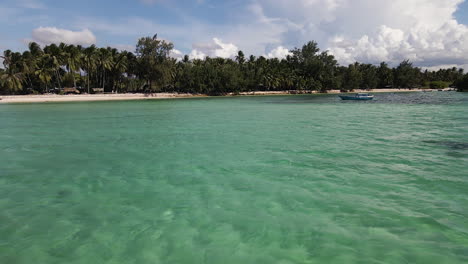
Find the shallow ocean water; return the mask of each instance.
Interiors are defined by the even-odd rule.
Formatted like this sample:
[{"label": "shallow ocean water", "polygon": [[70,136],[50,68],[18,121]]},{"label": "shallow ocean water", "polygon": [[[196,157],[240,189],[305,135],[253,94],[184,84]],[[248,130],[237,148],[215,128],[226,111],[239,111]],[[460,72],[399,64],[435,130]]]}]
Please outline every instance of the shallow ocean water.
[{"label": "shallow ocean water", "polygon": [[117,102],[58,103],[0,105],[0,263],[284,263],[468,263],[468,94],[451,92],[376,94],[373,102],[344,102],[335,95],[319,95],[207,98]]}]

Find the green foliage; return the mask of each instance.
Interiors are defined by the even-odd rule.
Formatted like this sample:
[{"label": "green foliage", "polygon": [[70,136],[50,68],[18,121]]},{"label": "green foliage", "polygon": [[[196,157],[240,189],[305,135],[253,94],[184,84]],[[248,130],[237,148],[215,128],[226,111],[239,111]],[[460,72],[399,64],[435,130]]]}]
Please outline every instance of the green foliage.
[{"label": "green foliage", "polygon": [[374,65],[368,64],[361,64],[360,70],[362,73],[362,79],[361,88],[366,89],[373,89],[378,87],[379,81],[378,77],[377,76],[377,69]]},{"label": "green foliage", "polygon": [[19,91],[23,88],[24,75],[23,70],[24,70],[21,59],[21,54],[12,52],[9,50],[5,50],[3,56],[0,56],[3,60],[3,64],[5,69],[0,73],[0,85],[3,87],[2,92],[7,93],[15,93]]},{"label": "green foliage", "polygon": [[468,92],[468,74],[465,74],[464,76],[459,79],[455,82],[455,86],[457,87],[458,91],[463,92]]},{"label": "green foliage", "polygon": [[450,83],[451,82],[437,81],[433,81],[429,83],[429,88],[434,89],[441,89],[449,87]]},{"label": "green foliage", "polygon": [[362,77],[362,73],[359,69],[360,65],[358,64],[360,63],[350,64],[346,71],[345,76],[344,83],[344,87],[342,87],[346,90],[352,90],[361,88]]},{"label": "green foliage", "polygon": [[394,70],[394,82],[397,87],[404,88],[415,88],[421,86],[420,69],[418,68],[413,67],[412,63],[408,60],[404,60],[406,61],[401,62],[399,66]]},{"label": "green foliage", "polygon": [[383,62],[382,62],[378,68],[377,71],[377,77],[379,82],[378,85],[379,88],[393,87],[394,79],[393,72],[391,68],[389,68],[387,63]]},{"label": "green foliage", "polygon": [[157,91],[166,86],[170,78],[170,66],[169,56],[170,52],[173,48],[173,44],[165,41],[157,39],[157,34],[153,37],[148,37],[140,38],[136,47],[136,54],[138,62],[138,75],[142,78],[148,80],[148,91]]},{"label": "green foliage", "polygon": [[211,58],[191,60],[186,54],[181,61],[170,57],[173,44],[160,39],[156,36],[140,38],[137,43],[135,53],[107,47],[99,48],[93,45],[85,47],[63,44],[52,44],[42,48],[35,42],[30,43],[27,50],[22,53],[5,50],[2,57],[4,69],[0,69],[0,92],[9,94],[20,93],[28,93],[34,90],[42,92],[57,91],[64,87],[81,87],[90,94],[94,88],[100,88],[108,92],[175,92],[219,95],[260,90],[273,91],[298,90],[302,92],[315,91],[327,92],[332,89],[348,90],[393,87],[413,88],[428,82],[434,87],[445,86],[450,83],[454,83],[461,87],[465,87],[463,70],[455,68],[423,72],[408,61],[404,61],[394,70],[384,62],[378,65],[355,63],[346,67],[338,65],[334,56],[325,51],[321,52],[316,42],[312,41],[292,50],[290,55],[283,59],[247,56],[240,50],[234,58]]}]

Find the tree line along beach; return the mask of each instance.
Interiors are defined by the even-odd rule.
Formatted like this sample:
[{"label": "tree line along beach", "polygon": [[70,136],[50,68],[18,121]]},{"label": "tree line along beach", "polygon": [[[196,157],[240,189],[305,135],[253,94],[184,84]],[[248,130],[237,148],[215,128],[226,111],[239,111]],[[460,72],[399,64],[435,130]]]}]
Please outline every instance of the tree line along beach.
[{"label": "tree line along beach", "polygon": [[[414,66],[408,59],[392,68],[384,61],[378,65],[355,63],[345,66],[339,65],[334,56],[326,51],[320,51],[316,42],[311,41],[299,48],[294,49],[283,59],[247,56],[241,51],[233,58],[217,58],[191,59],[187,54],[182,58],[177,59],[172,56],[173,44],[155,37],[144,37],[139,39],[134,52],[122,51],[109,47],[98,48],[94,45],[84,47],[79,45],[53,44],[42,47],[34,42],[29,43],[28,50],[21,53],[5,50],[2,55],[3,67],[0,71],[0,94],[5,95],[30,95],[22,101],[35,101],[36,95],[43,95],[52,100],[72,101],[77,100],[108,100],[185,97],[195,95],[277,94],[302,93],[324,93],[356,91],[360,89],[378,91],[385,89],[398,89],[389,91],[424,89],[443,89],[450,88],[462,91],[468,90],[468,75],[460,68],[451,68],[432,71]],[[77,94],[89,94],[85,96],[61,97],[51,95],[56,94],[61,95],[70,93]],[[14,101],[16,97],[3,97],[3,101]],[[128,95],[114,95],[128,93]],[[39,99],[43,101],[50,99]]]},{"label": "tree line along beach", "polygon": [[[5,103],[32,103],[55,102],[78,102],[101,101],[114,101],[137,100],[171,99],[180,98],[193,98],[210,96],[203,94],[177,93],[118,93],[113,94],[69,94],[65,95],[55,94],[29,95],[12,95],[0,96],[0,104]],[[299,91],[295,90],[289,91],[255,91],[235,93],[230,93],[223,96],[261,96],[284,95],[311,94],[325,94],[318,91],[303,90]],[[390,93],[401,92],[416,92],[439,91],[441,89],[381,89],[361,90],[352,90],[354,92]],[[326,94],[336,94],[341,93],[341,90],[328,90]],[[446,88],[441,91],[454,91],[450,88]]]}]

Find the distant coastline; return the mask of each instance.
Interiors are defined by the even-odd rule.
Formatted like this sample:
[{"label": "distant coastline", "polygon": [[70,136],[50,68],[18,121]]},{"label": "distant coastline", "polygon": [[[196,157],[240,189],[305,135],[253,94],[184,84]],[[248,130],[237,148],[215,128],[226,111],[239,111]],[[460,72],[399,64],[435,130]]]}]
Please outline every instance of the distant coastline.
[{"label": "distant coastline", "polygon": [[[150,93],[146,94],[142,93],[121,93],[119,94],[97,94],[65,95],[50,94],[36,95],[10,95],[0,96],[0,103],[34,103],[57,102],[76,102],[99,101],[113,101],[136,100],[149,100],[160,99],[183,98],[208,97],[213,97],[208,95],[202,94],[178,93]],[[280,95],[314,94],[338,94],[342,92],[339,90],[328,90],[327,93],[321,93],[317,91],[292,90],[288,91],[259,91],[243,92],[236,94],[230,93],[223,96],[257,96]],[[402,89],[382,89],[360,90],[355,90],[350,93],[364,92],[375,93],[410,92],[439,91],[436,89]],[[450,91],[450,88],[447,88],[443,91]]]},{"label": "distant coastline", "polygon": [[[71,45],[63,43],[42,46],[35,42],[29,43],[28,50],[21,52],[6,50],[2,54],[3,66],[0,70],[0,94],[10,95],[21,94],[105,94],[131,93],[133,95],[117,96],[112,98],[88,95],[86,100],[109,100],[148,99],[150,93],[164,92],[165,93],[220,95],[237,94],[241,91],[279,91],[271,94],[297,94],[309,90],[324,91],[330,89],[349,91],[361,89],[394,88],[412,87],[438,89],[455,86],[459,91],[468,90],[468,76],[463,69],[454,67],[435,71],[423,70],[406,60],[392,67],[384,61],[378,65],[372,64],[352,63],[347,66],[339,65],[334,56],[327,51],[320,52],[317,41],[309,41],[300,48],[295,48],[284,58],[273,58],[246,56],[240,49],[236,55],[225,58],[215,57],[191,58],[188,54],[178,60],[171,57],[174,45],[155,36],[139,38],[135,52],[122,51],[109,47]],[[50,100],[60,100],[73,101],[80,97],[54,97]],[[155,97],[181,97],[170,95],[164,96],[156,94]],[[146,95],[134,95],[137,93],[146,93]],[[252,92],[251,95],[265,92]]]}]

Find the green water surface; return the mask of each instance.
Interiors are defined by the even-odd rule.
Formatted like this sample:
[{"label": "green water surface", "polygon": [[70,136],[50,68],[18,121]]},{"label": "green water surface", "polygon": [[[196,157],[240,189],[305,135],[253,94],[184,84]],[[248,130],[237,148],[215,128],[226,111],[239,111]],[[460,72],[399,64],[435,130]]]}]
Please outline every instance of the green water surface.
[{"label": "green water surface", "polygon": [[275,96],[112,102],[21,104],[0,104],[0,263],[10,264],[19,263],[160,263],[164,264],[203,263],[242,264],[283,263],[468,263],[468,94],[447,92],[400,94],[377,94],[373,102],[346,102],[333,95]]}]

